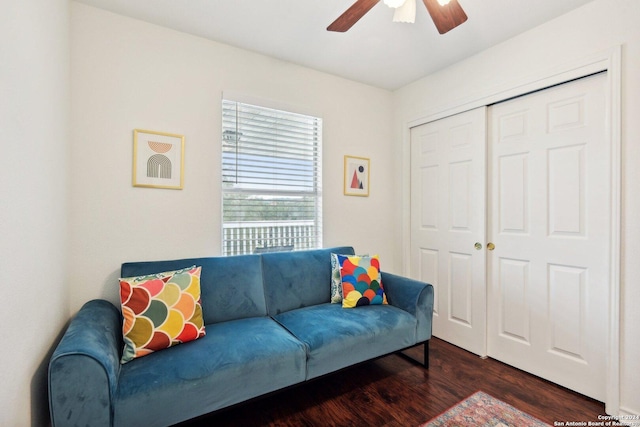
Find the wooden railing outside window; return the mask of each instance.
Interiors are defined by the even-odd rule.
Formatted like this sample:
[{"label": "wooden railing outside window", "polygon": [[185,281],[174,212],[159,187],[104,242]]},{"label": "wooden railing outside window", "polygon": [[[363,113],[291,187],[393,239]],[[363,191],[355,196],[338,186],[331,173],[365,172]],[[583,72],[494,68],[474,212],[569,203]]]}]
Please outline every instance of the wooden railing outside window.
[{"label": "wooden railing outside window", "polygon": [[289,250],[300,250],[316,248],[318,232],[314,221],[254,221],[256,222],[228,223],[223,224],[223,252],[225,256]]}]

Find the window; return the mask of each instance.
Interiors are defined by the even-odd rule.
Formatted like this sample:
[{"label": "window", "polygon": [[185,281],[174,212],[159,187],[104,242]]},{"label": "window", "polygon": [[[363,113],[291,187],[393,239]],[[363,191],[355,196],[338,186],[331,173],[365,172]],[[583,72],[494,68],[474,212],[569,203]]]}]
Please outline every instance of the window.
[{"label": "window", "polygon": [[322,119],[305,115],[231,101],[222,100],[222,176],[223,236],[223,255],[233,255],[284,250],[295,250],[319,248],[322,244],[321,142],[322,138]]}]

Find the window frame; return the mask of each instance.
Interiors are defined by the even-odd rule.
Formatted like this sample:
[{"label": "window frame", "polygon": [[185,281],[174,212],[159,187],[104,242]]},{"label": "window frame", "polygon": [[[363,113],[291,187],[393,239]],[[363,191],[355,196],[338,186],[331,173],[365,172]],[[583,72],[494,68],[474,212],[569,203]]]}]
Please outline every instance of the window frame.
[{"label": "window frame", "polygon": [[[221,249],[224,256],[274,251],[322,248],[322,165],[323,121],[322,117],[264,105],[256,102],[247,102],[224,96],[222,102],[221,163]],[[235,213],[230,204],[231,199],[237,201]],[[259,220],[249,218],[253,214],[264,216]],[[269,203],[275,207],[268,208]]]}]

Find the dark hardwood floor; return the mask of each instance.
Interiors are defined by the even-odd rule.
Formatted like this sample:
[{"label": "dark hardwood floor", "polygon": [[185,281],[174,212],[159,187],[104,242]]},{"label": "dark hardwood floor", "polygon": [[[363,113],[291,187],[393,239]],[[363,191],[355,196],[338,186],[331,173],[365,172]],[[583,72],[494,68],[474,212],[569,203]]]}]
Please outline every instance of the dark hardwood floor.
[{"label": "dark hardwood floor", "polygon": [[[492,359],[484,359],[434,337],[430,343],[430,366],[428,370],[396,354],[365,363],[265,397],[182,424],[183,427],[208,426],[238,426],[247,427],[270,426],[319,426],[416,427],[438,415],[476,391],[481,390],[553,426],[555,421],[597,421],[598,414],[605,414],[603,404]],[[407,351],[412,357],[422,360],[421,346]]]}]

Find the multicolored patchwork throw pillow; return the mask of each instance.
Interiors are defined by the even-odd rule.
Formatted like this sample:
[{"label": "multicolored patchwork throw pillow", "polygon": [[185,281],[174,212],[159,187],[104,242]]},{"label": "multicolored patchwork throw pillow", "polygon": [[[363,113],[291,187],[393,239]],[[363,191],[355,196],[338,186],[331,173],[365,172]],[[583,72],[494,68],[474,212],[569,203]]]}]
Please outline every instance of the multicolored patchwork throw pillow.
[{"label": "multicolored patchwork throw pillow", "polygon": [[343,308],[352,308],[364,305],[374,305],[387,304],[387,300],[384,291],[381,279],[379,258],[377,255],[373,256],[351,256],[337,255],[341,266],[340,274],[341,272],[343,298],[342,303]]},{"label": "multicolored patchwork throw pillow", "polygon": [[[352,255],[342,255],[342,258],[339,258],[339,254],[331,253],[331,266],[332,270],[331,283],[331,303],[342,303],[343,298],[342,281],[341,275],[340,271],[342,267],[341,261]],[[365,255],[358,255],[361,257],[369,255],[367,254]]]},{"label": "multicolored patchwork throw pillow", "polygon": [[200,296],[200,279],[201,267],[193,266],[185,269],[165,272],[150,275],[120,279],[120,294],[123,318],[123,329],[124,347],[121,363],[125,363],[159,350],[197,339],[205,335],[205,331]]}]

